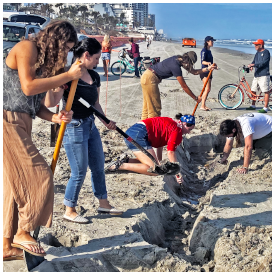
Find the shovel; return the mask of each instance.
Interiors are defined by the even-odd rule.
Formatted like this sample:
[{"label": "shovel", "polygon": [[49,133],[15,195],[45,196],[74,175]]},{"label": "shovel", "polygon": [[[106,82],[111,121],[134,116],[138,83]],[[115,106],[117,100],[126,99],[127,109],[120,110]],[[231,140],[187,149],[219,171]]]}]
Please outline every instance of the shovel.
[{"label": "shovel", "polygon": [[[59,132],[52,161],[51,166],[52,173],[54,174],[55,169],[60,150],[67,123],[63,121],[62,121]],[[46,259],[43,257],[36,256],[29,253],[24,250],[24,258],[28,271],[30,271],[34,268],[38,266],[40,264]],[[78,83],[78,79],[72,81],[70,90],[68,98],[65,109],[68,113],[71,109],[75,94],[77,85]],[[38,239],[38,235],[40,230],[40,226],[35,229],[35,230],[33,234],[33,238],[36,240]],[[79,64],[80,62],[76,63]]]},{"label": "shovel", "polygon": [[[179,163],[173,163],[169,161],[166,160],[162,161],[160,165],[159,165],[154,157],[146,150],[139,144],[128,135],[124,132],[118,127],[116,125],[116,131],[118,131],[126,140],[130,142],[147,156],[154,162],[154,166],[153,169],[149,167],[150,171],[147,172],[149,172],[156,173],[160,175],[174,175],[178,174],[180,170],[180,166]],[[83,104],[85,106],[93,111],[97,117],[99,117],[105,121],[108,125],[110,122],[110,120],[104,116],[104,115],[82,98],[78,96],[76,96],[77,100]]]},{"label": "shovel", "polygon": [[[200,98],[203,94],[206,86],[208,82],[213,70],[210,70],[209,74],[208,75],[205,83],[201,92],[200,96],[199,96]],[[199,103],[196,103],[196,105],[193,111],[192,115],[193,117],[195,113]],[[213,65],[216,65],[214,62]]]}]

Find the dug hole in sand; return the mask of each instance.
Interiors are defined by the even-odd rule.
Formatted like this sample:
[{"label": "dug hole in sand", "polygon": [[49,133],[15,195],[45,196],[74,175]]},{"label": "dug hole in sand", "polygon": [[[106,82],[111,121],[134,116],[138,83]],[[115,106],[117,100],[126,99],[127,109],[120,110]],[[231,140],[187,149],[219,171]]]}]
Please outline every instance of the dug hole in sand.
[{"label": "dug hole in sand", "polygon": [[[225,140],[218,135],[219,125],[225,119],[232,119],[247,112],[244,107],[249,106],[250,102],[244,102],[242,107],[237,110],[229,111],[222,108],[217,101],[218,90],[225,84],[235,83],[237,76],[237,69],[241,64],[251,64],[254,56],[221,48],[213,47],[212,51],[215,59],[221,69],[214,72],[211,93],[207,99],[212,112],[196,111],[196,127],[190,134],[185,136],[182,145],[178,147],[177,152],[185,182],[183,186],[178,185],[173,176],[160,176],[154,177],[124,172],[106,174],[106,182],[110,204],[126,212],[120,217],[97,214],[98,200],[93,196],[89,170],[80,193],[77,210],[79,214],[89,219],[90,223],[84,225],[72,223],[63,220],[65,209],[63,202],[66,185],[70,176],[70,167],[63,147],[61,150],[54,175],[55,195],[53,223],[51,229],[41,228],[39,238],[47,253],[46,260],[32,271],[65,271],[69,272],[124,271],[196,272],[243,271],[271,271],[272,254],[272,193],[272,159],[259,160],[253,159],[247,175],[236,174],[236,167],[243,164],[243,147],[233,149],[227,166],[218,163]],[[139,80],[133,79],[126,73],[121,79],[112,75],[109,80],[108,89],[107,117],[116,121],[118,126],[124,131],[139,120],[142,107],[142,92]],[[162,115],[172,117],[178,112],[191,114],[195,105],[194,101],[180,88],[176,79],[170,78],[161,82],[160,87],[162,102]],[[96,119],[102,140],[106,163],[128,149],[122,138],[116,131],[110,131]],[[54,149],[50,147],[50,123],[35,118],[32,136],[34,143],[50,165]],[[139,44],[144,56],[161,56],[161,61],[170,56],[188,51],[177,44],[153,41],[148,51],[144,42]],[[199,77],[182,72],[187,84],[196,95],[200,95],[202,83]],[[4,262],[4,271],[25,271],[24,261]],[[102,78],[101,95],[100,101],[104,110],[106,95],[106,79]],[[101,64],[96,71],[103,75],[103,69]],[[193,49],[199,57],[201,47]],[[112,62],[116,62],[116,55],[112,53]],[[253,74],[249,74],[249,82],[251,83]]]},{"label": "dug hole in sand", "polygon": [[[233,149],[227,166],[217,163],[224,144],[224,139],[213,132],[207,132],[205,125],[211,125],[214,119],[218,128],[221,118],[213,116],[209,117],[200,117],[192,133],[184,137],[182,145],[177,148],[177,157],[181,165],[181,171],[185,176],[183,185],[179,186],[173,176],[160,176],[154,177],[124,172],[105,174],[110,203],[126,212],[120,217],[97,214],[98,202],[91,191],[89,170],[80,193],[77,211],[90,220],[89,224],[78,224],[67,222],[62,219],[65,209],[62,203],[67,182],[70,175],[70,167],[64,150],[62,147],[55,174],[55,199],[53,225],[48,229],[42,227],[39,237],[47,253],[46,260],[32,271],[84,271],[162,271],[186,272],[191,271],[271,271],[272,250],[271,213],[271,159],[254,160],[248,175],[236,174],[235,167],[242,164],[243,147]],[[121,136],[114,131],[110,131],[98,123],[107,162],[127,149]],[[33,139],[41,153],[50,165],[54,148],[44,147],[49,141],[49,123],[40,120],[39,126],[33,134]],[[14,271],[15,267],[4,263],[4,271]],[[15,261],[23,265],[18,271],[24,271],[23,261]],[[124,132],[128,125],[118,125]]]}]

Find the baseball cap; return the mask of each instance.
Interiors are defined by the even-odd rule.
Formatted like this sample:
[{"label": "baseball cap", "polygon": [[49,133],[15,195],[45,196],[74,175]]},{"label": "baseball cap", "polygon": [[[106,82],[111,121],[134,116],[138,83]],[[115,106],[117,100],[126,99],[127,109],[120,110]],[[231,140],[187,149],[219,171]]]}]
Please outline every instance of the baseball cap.
[{"label": "baseball cap", "polygon": [[217,40],[212,37],[212,36],[209,36],[205,37],[205,42],[210,41],[208,40],[215,41]]},{"label": "baseball cap", "polygon": [[195,64],[197,60],[197,56],[195,52],[194,51],[191,51],[187,52],[187,54],[188,56],[192,62],[192,64]]},{"label": "baseball cap", "polygon": [[264,41],[261,39],[256,40],[258,41],[253,42],[253,44],[259,44],[264,45]]}]

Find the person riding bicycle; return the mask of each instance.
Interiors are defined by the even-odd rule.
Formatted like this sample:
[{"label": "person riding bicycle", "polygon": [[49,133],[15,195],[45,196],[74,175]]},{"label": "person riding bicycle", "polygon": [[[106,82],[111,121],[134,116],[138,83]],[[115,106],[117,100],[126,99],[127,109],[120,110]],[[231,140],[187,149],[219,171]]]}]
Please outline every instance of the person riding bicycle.
[{"label": "person riding bicycle", "polygon": [[[264,41],[260,39],[257,40],[257,41],[253,43],[257,52],[251,64],[248,65],[248,66],[252,72],[253,67],[254,68],[255,68],[254,78],[252,83],[251,90],[252,92],[256,94],[258,84],[263,93],[265,93],[264,101],[264,105],[263,109],[262,109],[257,112],[262,113],[267,113],[268,109],[269,99],[270,96],[268,92],[269,91],[270,77],[269,65],[270,59],[270,52],[266,49],[264,47]],[[255,105],[256,101],[254,100],[253,99],[252,104],[249,108],[246,108],[246,110],[256,110],[256,106]]]},{"label": "person riding bicycle", "polygon": [[176,55],[166,59],[153,65],[146,70],[142,75],[141,80],[141,84],[143,95],[143,101],[142,120],[148,118],[161,116],[161,104],[160,93],[158,85],[162,80],[173,76],[177,78],[177,79],[184,91],[198,103],[202,102],[201,101],[201,97],[196,97],[187,85],[182,75],[182,68],[194,75],[199,75],[199,74],[207,72],[212,69],[216,69],[218,67],[213,64],[205,68],[199,69],[194,69],[193,67],[197,60],[197,55],[193,50],[182,55]]},{"label": "person riding bicycle", "polygon": [[248,172],[248,168],[252,153],[252,149],[255,149],[255,155],[261,159],[265,158],[269,156],[272,157],[272,117],[268,115],[256,113],[249,113],[240,116],[232,120],[228,119],[223,121],[220,125],[220,135],[227,137],[223,152],[223,156],[220,162],[226,164],[231,151],[233,146],[234,137],[236,137],[237,145],[241,147],[241,139],[243,138],[245,143],[244,150],[244,158],[243,167],[236,170],[238,173],[245,174]]},{"label": "person riding bicycle", "polygon": [[131,50],[127,50],[128,53],[133,56],[134,62],[135,74],[134,78],[140,78],[139,73],[138,67],[138,63],[141,59],[140,58],[139,47],[135,42],[134,44],[134,40],[135,39],[131,38],[130,37],[129,42],[131,46]]}]

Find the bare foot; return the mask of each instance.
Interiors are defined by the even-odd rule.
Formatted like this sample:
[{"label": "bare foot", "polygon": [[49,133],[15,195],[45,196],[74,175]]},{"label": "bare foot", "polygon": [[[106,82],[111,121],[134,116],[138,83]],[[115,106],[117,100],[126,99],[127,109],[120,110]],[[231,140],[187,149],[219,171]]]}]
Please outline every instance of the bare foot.
[{"label": "bare foot", "polygon": [[112,207],[107,199],[99,199],[99,207],[105,208],[108,209],[112,209]]},{"label": "bare foot", "polygon": [[[17,233],[14,237],[13,243],[16,244],[20,244],[22,242],[29,241],[33,242],[37,242],[34,238],[30,236],[30,233],[25,231],[21,230],[18,229]],[[23,246],[25,247],[33,252],[41,254],[45,253],[44,249],[40,246],[38,246],[26,244],[26,245]]]},{"label": "bare foot", "polygon": [[23,256],[23,250],[18,248],[8,247],[10,248],[4,248],[3,246],[3,258],[6,258],[14,256]]}]

